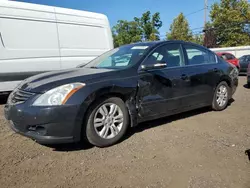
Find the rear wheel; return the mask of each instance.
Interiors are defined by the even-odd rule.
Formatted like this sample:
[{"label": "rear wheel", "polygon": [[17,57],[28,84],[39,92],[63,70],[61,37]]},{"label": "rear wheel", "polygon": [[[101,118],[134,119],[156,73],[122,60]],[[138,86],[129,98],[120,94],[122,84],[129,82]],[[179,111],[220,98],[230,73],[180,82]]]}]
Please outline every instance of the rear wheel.
[{"label": "rear wheel", "polygon": [[230,96],[230,88],[226,82],[224,81],[223,81],[219,83],[215,90],[213,99],[212,104],[212,106],[213,110],[218,111],[224,110],[227,107]]},{"label": "rear wheel", "polygon": [[96,146],[101,147],[106,147],[114,144],[118,142],[125,134],[129,124],[129,117],[127,109],[124,103],[121,99],[116,97],[105,99],[97,102],[91,107],[86,118],[85,131],[85,136],[88,142]]}]

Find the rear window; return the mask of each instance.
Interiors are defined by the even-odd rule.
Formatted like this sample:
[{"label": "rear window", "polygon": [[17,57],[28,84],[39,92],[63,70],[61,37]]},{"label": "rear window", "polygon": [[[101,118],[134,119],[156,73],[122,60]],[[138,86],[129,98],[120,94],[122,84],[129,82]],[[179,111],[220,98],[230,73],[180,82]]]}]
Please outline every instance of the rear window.
[{"label": "rear window", "polygon": [[221,54],[218,56],[225,60],[230,60],[235,59],[235,56],[231,54],[227,53],[223,54]]}]

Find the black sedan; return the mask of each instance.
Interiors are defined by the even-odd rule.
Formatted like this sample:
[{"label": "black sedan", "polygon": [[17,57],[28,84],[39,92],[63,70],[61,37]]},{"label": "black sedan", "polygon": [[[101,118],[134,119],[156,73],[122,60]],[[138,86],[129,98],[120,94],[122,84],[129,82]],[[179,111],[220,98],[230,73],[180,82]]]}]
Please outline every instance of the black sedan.
[{"label": "black sedan", "polygon": [[247,73],[248,66],[250,63],[250,55],[245,55],[239,58],[240,68],[240,73]]},{"label": "black sedan", "polygon": [[45,73],[31,77],[24,81],[11,93],[5,106],[5,117],[9,120],[13,130],[23,135],[31,138],[42,144],[51,144],[71,142],[78,142],[82,138],[94,145],[100,147],[109,146],[118,142],[124,135],[129,127],[135,126],[142,122],[206,106],[211,106],[214,110],[219,111],[226,108],[229,100],[236,90],[238,83],[238,71],[236,67],[227,63],[208,49],[195,44],[178,41],[138,43],[124,46],[114,49],[98,57],[86,65],[79,66],[74,69]]}]

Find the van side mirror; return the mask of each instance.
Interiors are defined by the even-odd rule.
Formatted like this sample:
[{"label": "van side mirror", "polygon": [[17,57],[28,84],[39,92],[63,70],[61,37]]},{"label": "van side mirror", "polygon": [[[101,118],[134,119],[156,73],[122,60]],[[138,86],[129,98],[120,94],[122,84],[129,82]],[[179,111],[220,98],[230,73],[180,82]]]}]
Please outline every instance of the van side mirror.
[{"label": "van side mirror", "polygon": [[164,68],[167,67],[167,63],[163,61],[158,61],[154,64],[148,65],[141,65],[141,69],[145,71],[149,70],[158,69]]}]

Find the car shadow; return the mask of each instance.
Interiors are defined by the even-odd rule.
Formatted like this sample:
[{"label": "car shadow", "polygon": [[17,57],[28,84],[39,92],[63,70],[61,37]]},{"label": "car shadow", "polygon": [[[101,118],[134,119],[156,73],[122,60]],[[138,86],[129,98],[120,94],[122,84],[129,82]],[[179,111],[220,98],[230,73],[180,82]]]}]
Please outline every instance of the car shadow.
[{"label": "car shadow", "polygon": [[211,111],[211,108],[207,107],[199,109],[190,111],[166,117],[155,120],[144,122],[137,125],[137,126],[130,129],[128,134],[125,136],[124,140],[127,139],[137,133],[144,132],[142,131],[150,129],[163,125],[168,124],[174,121],[185,119],[190,117],[193,116],[199,115]]},{"label": "car shadow", "polygon": [[[134,135],[134,134],[142,132],[145,130],[147,130],[159,126],[171,123],[171,122],[179,120],[188,118],[194,116],[198,115],[212,111],[211,107],[202,107],[204,108],[196,109],[191,111],[185,112],[178,114],[174,114],[176,115],[169,116],[155,120],[145,122],[137,125],[136,127],[130,128],[128,132],[121,141],[122,142]],[[231,98],[228,103],[228,107],[232,106],[231,105],[235,100],[232,98]]]},{"label": "car shadow", "polygon": [[[129,129],[125,136],[116,144],[118,144],[128,139],[132,136],[137,133],[143,132],[145,130],[151,129],[161,125],[168,124],[174,121],[183,119],[188,118],[192,116],[199,115],[211,111],[211,107],[206,107],[202,108],[186,112],[166,117],[155,120],[148,121],[143,123],[141,123],[137,126]],[[83,150],[87,150],[93,148],[94,146],[89,143],[85,141],[82,141],[78,143],[67,144],[49,145],[43,145],[45,146],[53,149],[53,151],[60,152],[66,152]],[[228,108],[234,101],[234,99],[230,99],[229,103],[228,104]]]},{"label": "car shadow", "polygon": [[244,84],[243,87],[247,89],[250,89],[250,86],[249,88],[248,84]]},{"label": "car shadow", "polygon": [[0,95],[0,105],[2,105],[6,104],[8,98],[8,94],[4,94],[6,95]]},{"label": "car shadow", "polygon": [[54,151],[59,152],[67,152],[83,150],[87,150],[93,148],[94,146],[89,143],[85,141],[81,141],[77,143],[62,144],[48,145],[42,145],[49,148],[50,148]]},{"label": "car shadow", "polygon": [[239,75],[241,77],[243,77],[247,75],[247,73],[245,72],[240,72]]},{"label": "car shadow", "polygon": [[249,162],[250,160],[250,149],[249,149],[245,151],[245,153],[248,157]]}]

